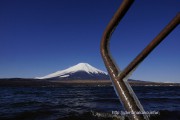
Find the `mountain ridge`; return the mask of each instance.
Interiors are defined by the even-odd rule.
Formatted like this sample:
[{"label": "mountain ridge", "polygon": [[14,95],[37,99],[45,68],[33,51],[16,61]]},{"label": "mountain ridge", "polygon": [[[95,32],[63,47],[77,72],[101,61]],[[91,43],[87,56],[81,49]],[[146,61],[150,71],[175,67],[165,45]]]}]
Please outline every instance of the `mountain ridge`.
[{"label": "mountain ridge", "polygon": [[105,80],[110,79],[107,73],[101,70],[94,67],[87,63],[79,63],[66,69],[62,70],[46,75],[42,77],[36,77],[36,79],[41,79],[58,80],[81,80],[85,79],[92,80]]}]

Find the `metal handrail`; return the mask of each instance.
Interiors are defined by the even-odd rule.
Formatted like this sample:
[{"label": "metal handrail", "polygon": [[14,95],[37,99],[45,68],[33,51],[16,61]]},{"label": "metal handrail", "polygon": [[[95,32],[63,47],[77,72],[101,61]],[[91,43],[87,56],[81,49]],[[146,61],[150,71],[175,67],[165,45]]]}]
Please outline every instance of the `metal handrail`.
[{"label": "metal handrail", "polygon": [[126,111],[132,113],[128,115],[128,118],[132,120],[149,120],[148,115],[146,114],[136,114],[136,112],[145,113],[143,108],[141,104],[132,89],[128,82],[128,78],[131,74],[137,67],[152,51],[157,45],[161,43],[168,34],[180,23],[180,12],[160,33],[134,60],[122,71],[119,70],[112,58],[109,51],[109,46],[110,38],[112,34],[116,27],[128,10],[132,4],[134,0],[123,0],[123,1],[115,14],[107,26],[103,34],[103,36],[101,42],[101,54],[105,65],[111,78],[114,88],[120,100]]}]

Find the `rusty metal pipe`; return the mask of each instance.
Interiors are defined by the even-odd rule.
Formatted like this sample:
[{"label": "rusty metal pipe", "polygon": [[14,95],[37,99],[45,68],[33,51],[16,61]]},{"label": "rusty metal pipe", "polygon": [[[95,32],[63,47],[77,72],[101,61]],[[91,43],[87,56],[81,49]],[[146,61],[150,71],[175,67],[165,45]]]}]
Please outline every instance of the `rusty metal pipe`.
[{"label": "rusty metal pipe", "polygon": [[[132,113],[139,112],[144,112],[143,108],[140,103],[130,86],[127,82],[123,81],[118,81],[117,77],[119,72],[121,72],[117,67],[114,62],[110,54],[109,49],[109,43],[111,35],[120,21],[126,13],[130,7],[134,0],[123,0],[122,4],[120,6],[115,14],[109,23],[105,31],[104,32],[101,42],[101,54],[102,56],[107,69],[110,76],[116,92],[122,104],[127,111]],[[148,119],[147,115],[139,114],[140,115],[134,114],[130,114],[128,117],[133,120],[148,120]]]},{"label": "rusty metal pipe", "polygon": [[180,23],[180,13],[178,13],[169,23],[154,39],[150,42],[147,46],[133,61],[124,69],[122,73],[118,74],[118,78],[119,82],[121,80],[134,70],[148,55],[152,52],[154,48],[160,44],[168,34],[174,30]]},{"label": "rusty metal pipe", "polygon": [[132,114],[134,113],[139,112],[143,113],[145,111],[144,110],[138,99],[132,89],[127,80],[130,74],[137,66],[141,61],[145,59],[145,57],[162,41],[177,25],[179,20],[179,16],[175,21],[177,21],[175,23],[173,22],[168,26],[149,44],[147,48],[138,55],[133,62],[132,62],[122,71],[119,70],[112,58],[109,51],[109,44],[110,38],[113,32],[120,21],[126,13],[133,2],[133,0],[123,0],[122,4],[120,6],[115,14],[109,23],[103,34],[103,36],[101,42],[101,54],[106,67],[111,78],[112,82],[114,86],[115,91],[119,98],[126,111],[130,112],[131,114],[128,115],[129,119],[134,120],[147,120],[149,119],[147,115],[146,114]]},{"label": "rusty metal pipe", "polygon": [[104,32],[103,35],[101,42],[101,54],[104,60],[104,62],[106,66],[110,66],[111,67],[107,67],[109,74],[111,74],[111,76],[117,76],[119,71],[116,66],[109,52],[109,43],[111,35],[120,21],[126,13],[133,2],[135,0],[124,0],[115,14],[109,23]]}]

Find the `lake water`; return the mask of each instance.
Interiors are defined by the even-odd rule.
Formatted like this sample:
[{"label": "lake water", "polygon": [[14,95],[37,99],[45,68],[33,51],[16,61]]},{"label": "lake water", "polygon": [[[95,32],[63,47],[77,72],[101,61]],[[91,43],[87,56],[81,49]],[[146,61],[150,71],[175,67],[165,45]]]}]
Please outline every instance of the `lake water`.
[{"label": "lake water", "polygon": [[[124,110],[117,97],[112,86],[73,86],[67,87],[0,87],[0,120],[112,120],[115,118],[124,118],[122,114],[121,114]],[[154,86],[147,86],[143,87],[132,87],[141,102],[146,112],[152,112],[151,119],[154,120],[180,120],[180,87],[171,86],[167,87]]]}]

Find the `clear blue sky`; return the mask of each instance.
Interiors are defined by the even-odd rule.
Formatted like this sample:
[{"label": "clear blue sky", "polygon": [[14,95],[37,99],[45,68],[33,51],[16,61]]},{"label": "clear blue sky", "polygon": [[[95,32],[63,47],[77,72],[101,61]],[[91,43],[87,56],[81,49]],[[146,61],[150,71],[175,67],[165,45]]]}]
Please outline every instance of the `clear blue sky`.
[{"label": "clear blue sky", "polygon": [[[74,65],[80,62],[86,62],[102,70],[106,71],[99,50],[100,42],[104,29],[119,6],[122,0],[0,0],[0,78],[23,77],[27,78],[31,77],[43,76],[56,71],[61,70]],[[180,0],[135,0],[132,6],[117,28],[112,37],[111,45],[110,46],[112,55],[119,66],[121,70],[152,40],[168,23],[180,10]],[[180,82],[180,26],[178,26],[148,57],[137,69],[130,78],[151,81]]]}]

